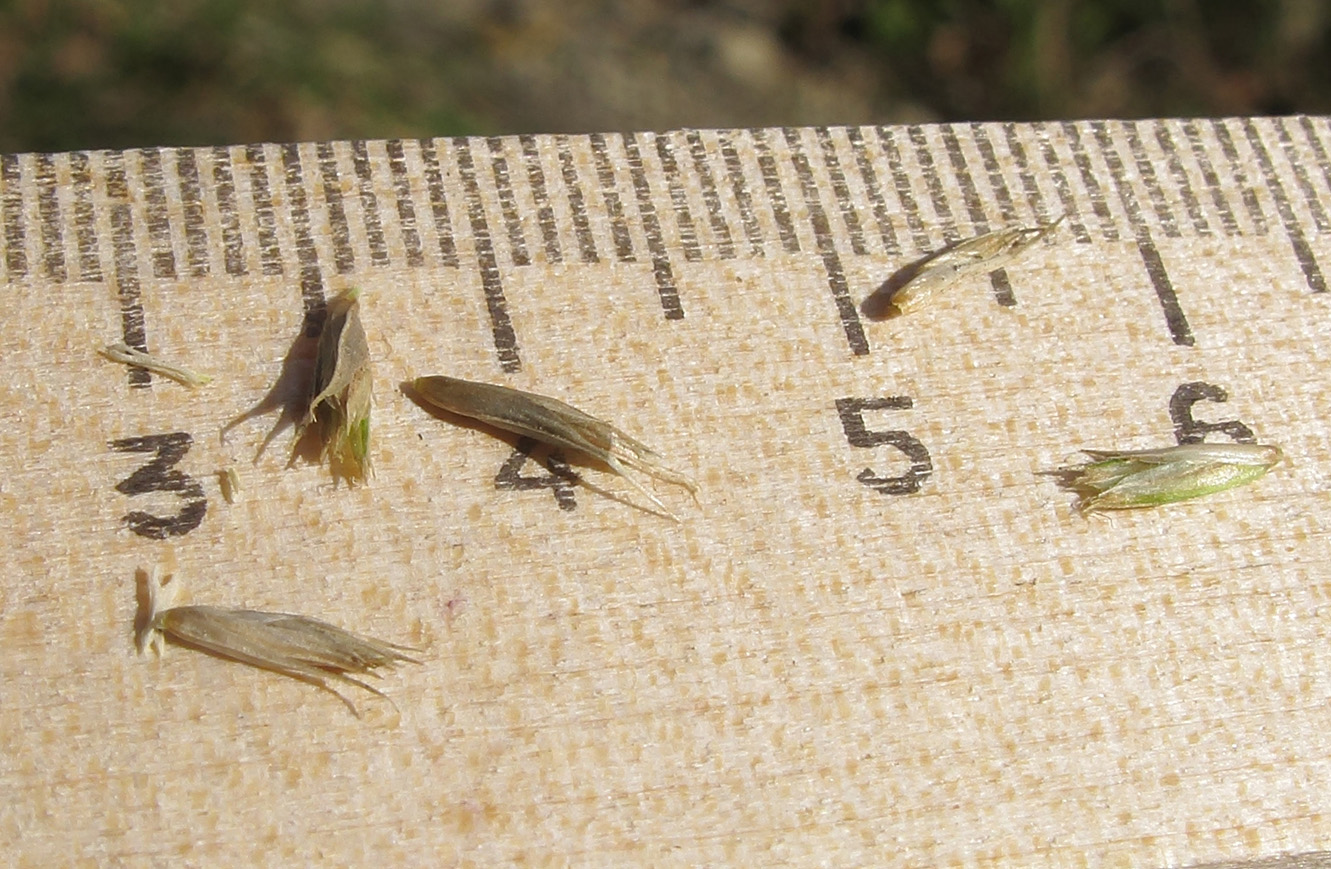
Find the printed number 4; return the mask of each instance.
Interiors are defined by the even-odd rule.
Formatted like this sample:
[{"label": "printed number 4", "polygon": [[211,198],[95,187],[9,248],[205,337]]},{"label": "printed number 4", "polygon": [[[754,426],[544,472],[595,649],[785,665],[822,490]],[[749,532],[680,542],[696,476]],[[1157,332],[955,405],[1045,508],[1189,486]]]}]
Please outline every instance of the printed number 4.
[{"label": "printed number 4", "polygon": [[552,452],[545,457],[544,463],[550,473],[546,475],[529,477],[520,475],[520,471],[527,461],[539,461],[531,456],[538,445],[534,439],[523,437],[518,442],[516,447],[499,471],[494,480],[496,489],[525,491],[529,490],[550,489],[560,509],[567,511],[577,508],[573,488],[579,478],[558,452]]}]

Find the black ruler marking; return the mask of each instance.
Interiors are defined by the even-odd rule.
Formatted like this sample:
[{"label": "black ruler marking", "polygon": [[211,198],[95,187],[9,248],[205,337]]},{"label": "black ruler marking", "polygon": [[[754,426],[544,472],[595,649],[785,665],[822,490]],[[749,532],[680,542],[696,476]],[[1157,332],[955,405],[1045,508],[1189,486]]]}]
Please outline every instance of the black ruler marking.
[{"label": "black ruler marking", "polygon": [[867,255],[868,251],[858,213],[836,150],[836,145],[830,129],[826,127],[817,127],[814,132],[820,147],[823,164],[830,178],[832,191],[851,242],[852,251],[858,255]]},{"label": "black ruler marking", "polygon": [[556,146],[560,164],[561,178],[568,199],[581,259],[583,263],[596,263],[600,260],[590,222],[590,218],[586,205],[585,197],[568,136],[556,136]]},{"label": "black ruler marking", "polygon": [[617,259],[622,262],[635,262],[636,258],[632,246],[631,236],[625,219],[622,200],[618,187],[613,164],[610,158],[604,134],[597,133],[589,135],[588,140],[594,160],[598,184],[611,224],[612,233]]},{"label": "black ruler marking", "polygon": [[1182,130],[1202,175],[1203,181],[1211,197],[1212,203],[1220,217],[1221,223],[1227,235],[1231,236],[1240,234],[1240,229],[1232,209],[1224,192],[1222,185],[1202,139],[1197,120],[1187,120],[1182,123]]},{"label": "black ruler marking", "polygon": [[1139,234],[1138,246],[1148,275],[1159,300],[1173,343],[1180,346],[1194,346],[1195,339],[1159,253],[1156,247],[1149,237],[1149,233],[1144,227]]},{"label": "black ruler marking", "polygon": [[419,139],[419,145],[431,210],[432,220],[438,240],[438,245],[442,264],[448,267],[459,267],[460,263],[458,258],[447,197],[444,186],[435,143],[429,139]]},{"label": "black ruler marking", "polygon": [[188,270],[191,277],[203,277],[209,274],[209,241],[204,213],[200,173],[196,148],[178,148],[173,151],[177,179],[182,208]]},{"label": "black ruler marking", "polygon": [[[1039,221],[1046,222],[1051,218],[1034,174],[1024,145],[1017,134],[1015,124],[1007,123],[1002,126],[1006,148],[1017,169],[1017,176],[1027,203]],[[981,124],[973,123],[971,127],[1006,221],[1017,217],[1015,203],[1002,175],[994,147]],[[991,283],[997,302],[1003,307],[1011,307],[1017,304],[1006,270],[1000,269],[990,273]],[[1079,231],[1083,236],[1086,229],[1072,216],[1065,202],[1063,215],[1073,217],[1070,221],[1075,236]],[[1060,194],[1070,194],[1065,177],[1059,173],[1054,177]]]},{"label": "black ruler marking", "polygon": [[724,134],[720,134],[719,139],[728,179],[740,213],[746,237],[749,242],[751,256],[762,257],[765,253],[765,242],[751,195],[743,171],[743,165],[736,148],[730,138]]},{"label": "black ruler marking", "polygon": [[1297,259],[1310,289],[1315,293],[1323,293],[1327,291],[1325,278],[1299,223],[1269,154],[1251,118],[1242,121],[1247,139],[1257,161]]},{"label": "black ruler marking", "polygon": [[[1140,239],[1147,232],[1147,225],[1134,189],[1128,181],[1123,161],[1115,149],[1108,128],[1101,122],[1090,122],[1090,127],[1108,171],[1106,175],[1124,209],[1128,222]],[[1093,177],[1094,173],[1088,155],[1082,145],[1078,133],[1073,149],[1084,176]],[[1099,199],[1105,200],[1097,181],[1096,195]],[[1109,215],[1108,207],[1106,202],[1103,209],[1102,218]],[[1070,125],[1072,130],[1076,130],[1076,125]]]},{"label": "black ruler marking", "polygon": [[362,220],[371,256],[371,263],[375,266],[385,266],[389,264],[390,258],[382,223],[373,175],[373,164],[369,156],[367,143],[363,140],[356,140],[351,143],[353,170],[357,179],[359,200],[362,214]]},{"label": "black ruler marking", "polygon": [[[125,344],[142,352],[147,352],[146,321],[141,299],[141,290],[134,236],[133,214],[123,152],[105,152],[106,193],[109,204],[113,253],[113,280],[120,303],[122,326],[122,338]],[[145,369],[129,365],[127,372],[130,388],[145,388],[151,386],[151,374]]]},{"label": "black ruler marking", "polygon": [[757,157],[760,172],[769,205],[778,228],[778,233],[784,249],[788,253],[798,253],[800,249],[797,235],[780,180],[778,169],[764,130],[751,130],[750,134]]},{"label": "black ruler marking", "polygon": [[[349,273],[355,269],[354,251],[351,244],[349,224],[346,215],[335,151],[331,142],[320,142],[316,146],[317,170],[322,182],[322,192],[326,208],[333,249],[335,271],[340,275]],[[306,208],[306,200],[302,194],[301,209]],[[305,221],[308,229],[309,219],[307,211]],[[299,162],[299,151],[294,151],[297,156]]]},{"label": "black ruler marking", "polygon": [[79,257],[80,281],[101,281],[103,277],[98,242],[95,212],[93,202],[93,181],[90,157],[87,152],[80,151],[69,154],[73,209],[74,231]]},{"label": "black ruler marking", "polygon": [[516,373],[521,367],[516,336],[508,311],[500,274],[477,178],[469,140],[463,136],[453,140],[459,177],[462,182],[477,261],[481,274],[483,291],[491,322],[493,341],[501,367],[507,373]]},{"label": "black ruler marking", "polygon": [[[1174,239],[1186,228],[1207,237],[1219,223],[1230,234],[1242,234],[1227,194],[1238,190],[1255,231],[1266,233],[1269,219],[1279,219],[1312,291],[1327,291],[1310,233],[1331,233],[1331,213],[1320,199],[1331,179],[1326,145],[1314,118],[1162,122],[1063,122],[1052,125],[1005,125],[1007,147],[1026,198],[1043,211],[1042,193],[1027,159],[1023,138],[1035,135],[1064,206],[1079,200],[1064,172],[1074,166],[1103,236],[1113,241],[1124,232],[1114,216],[1120,206],[1136,238],[1175,344],[1195,342],[1148,224]],[[642,229],[666,318],[684,316],[670,255],[692,262],[735,255],[735,243],[718,179],[734,194],[754,256],[762,256],[766,246],[748,179],[760,181],[784,250],[798,253],[800,242],[773,130],[746,133],[592,136],[587,139],[620,261],[636,261],[634,219]],[[837,238],[857,255],[870,254],[869,230],[892,252],[900,245],[878,173],[889,166],[906,222],[922,248],[930,244],[905,167],[913,157],[939,222],[955,238],[954,214],[942,173],[951,171],[961,207],[978,233],[989,228],[976,153],[1005,220],[1018,211],[988,125],[877,129],[886,165],[871,158],[862,129],[781,130],[852,352],[869,352],[849,295]],[[231,149],[128,150],[107,161],[106,187],[113,231],[114,275],[128,344],[134,345],[133,313],[143,281],[135,247],[143,247],[142,271],[160,279],[208,275],[213,240],[230,276],[246,272]],[[15,278],[28,275],[30,241],[42,276],[55,282],[102,279],[92,188],[99,181],[88,153],[0,157],[0,201],[6,273]],[[304,178],[299,146],[283,146],[284,207],[290,208],[307,327],[322,316],[324,286],[309,194],[321,191],[327,207],[335,266],[340,273],[355,269],[355,256],[333,143],[311,145],[321,183]],[[516,266],[531,264],[530,244],[539,245],[545,260],[560,261],[559,231],[543,168],[544,142],[526,137],[487,140],[495,187]],[[376,266],[390,265],[370,142],[348,142],[370,258]],[[246,148],[264,274],[284,271],[264,147]],[[415,189],[401,141],[384,143],[409,266],[425,264],[414,206]],[[501,363],[509,371],[521,366],[496,263],[484,286]],[[437,156],[422,145],[427,190],[436,181],[431,201],[445,262],[453,239]],[[468,209],[483,274],[496,253],[473,165],[471,185],[481,212]],[[569,203],[585,195],[568,137],[553,139]],[[657,169],[675,221],[669,246],[646,163]],[[587,209],[572,208],[584,261],[598,261]],[[527,240],[517,181],[531,191],[541,243]],[[750,135],[757,160],[742,162],[727,136]],[[220,239],[210,239],[204,204],[216,197]],[[1014,304],[1006,274],[994,275],[999,304]],[[473,163],[479,141],[458,147],[458,161]],[[631,216],[619,172],[632,182],[636,213]],[[864,185],[845,174],[852,156]],[[721,143],[715,164],[709,154],[710,134]],[[902,161],[898,146],[905,136],[913,152]],[[1200,188],[1205,186],[1215,210],[1208,215]],[[699,199],[707,206],[708,218],[692,214]],[[132,197],[130,179],[142,183],[142,192]],[[830,223],[839,219],[845,230],[833,236]],[[31,199],[21,185],[30,169]],[[960,135],[969,128],[976,152]],[[1176,214],[1167,193],[1184,204]],[[878,230],[865,225],[871,209]],[[1305,211],[1315,229],[1299,224]]]},{"label": "black ruler marking", "polygon": [[25,245],[25,230],[23,220],[24,209],[23,204],[21,170],[18,155],[2,154],[0,158],[0,210],[3,216],[4,228],[6,271],[11,278],[27,276],[28,266]]},{"label": "black ruler marking", "polygon": [[900,248],[879,180],[862,131],[860,127],[848,127],[846,133],[856,164],[871,204],[872,211],[885,252],[889,255],[900,254]]},{"label": "black ruler marking", "polygon": [[1014,307],[1017,303],[1006,269],[1001,268],[990,272],[991,283],[997,303],[1004,307]]},{"label": "black ruler marking", "polygon": [[[703,255],[695,223],[692,217],[679,165],[674,154],[674,146],[668,135],[653,135],[658,158],[668,186],[669,195],[682,248],[686,261],[692,262],[702,261]],[[638,176],[634,175],[635,189],[639,183]],[[642,182],[645,186],[647,181],[644,175]]]},{"label": "black ruler marking", "polygon": [[[258,235],[261,269],[263,276],[275,276],[283,274],[283,259],[277,234],[276,214],[274,209],[265,150],[262,145],[250,145],[245,148],[245,157],[250,169],[249,176],[251,200],[253,205]],[[309,310],[307,306],[307,329],[310,324],[308,320]]]},{"label": "black ruler marking", "polygon": [[[954,177],[961,189],[973,230],[977,234],[989,231],[990,225],[985,215],[985,210],[955,126],[945,124],[941,129],[942,142],[949,158]],[[988,273],[996,302],[1002,307],[1014,307],[1017,303],[1007,270],[1001,267]]]},{"label": "black ruler marking", "polygon": [[1227,126],[1212,120],[1209,124],[1215,139],[1220,145],[1236,187],[1241,191],[1243,203],[1258,235],[1265,235],[1268,231],[1266,217],[1244,170],[1245,161],[1241,160],[1232,136]]},{"label": "black ruler marking", "polygon": [[956,226],[956,219],[942,184],[942,180],[934,161],[932,151],[925,135],[924,128],[919,125],[907,125],[906,130],[917,163],[924,178],[929,197],[937,217],[943,228],[943,238],[950,244],[960,239],[962,234]]},{"label": "black ruler marking", "polygon": [[[1069,178],[1062,168],[1062,162],[1054,146],[1050,133],[1050,125],[1041,123],[1032,126],[1045,168],[1054,184],[1065,220],[1078,242],[1089,243],[1091,239],[1089,230],[1076,207],[1076,200],[1072,192]],[[1011,141],[1019,146],[1019,141],[1016,137],[1015,126],[1009,128],[1013,133]]]},{"label": "black ruler marking", "polygon": [[558,263],[562,261],[562,253],[559,242],[558,229],[552,205],[548,194],[545,175],[535,137],[531,135],[520,135],[519,142],[528,184],[536,207],[537,221],[541,231],[545,261],[549,263]]},{"label": "black ruler marking", "polygon": [[819,197],[819,185],[809,160],[804,152],[797,128],[785,127],[782,132],[790,150],[790,158],[800,183],[801,192],[815,239],[816,247],[823,263],[835,306],[849,345],[854,356],[867,355],[870,350],[857,309],[850,295],[848,282],[838,254],[827,214]]},{"label": "black ruler marking", "polygon": [[[1158,249],[1153,241],[1150,228],[1144,218],[1142,208],[1107,127],[1101,122],[1089,122],[1101,156],[1109,170],[1107,174],[1134,232],[1139,250],[1148,276],[1159,301],[1172,342],[1180,346],[1194,346],[1195,339]],[[1083,150],[1084,166],[1089,167],[1089,156]]]},{"label": "black ruler marking", "polygon": [[419,267],[424,265],[425,261],[420,233],[418,228],[411,179],[406,163],[404,144],[401,139],[392,139],[385,142],[385,150],[388,160],[394,196],[398,224],[406,256],[406,262],[409,267]]},{"label": "black ruler marking", "polygon": [[224,251],[224,267],[228,275],[239,276],[247,272],[244,256],[243,237],[240,229],[232,162],[230,150],[222,145],[211,149],[213,183],[222,231],[222,240]]},{"label": "black ruler marking", "polygon": [[[1157,221],[1168,238],[1177,238],[1181,235],[1176,218],[1164,198],[1164,192],[1139,134],[1137,124],[1133,122],[1123,122],[1116,125],[1123,131],[1143,188],[1146,192]],[[1108,124],[1096,121],[1092,126],[1106,160],[1116,151],[1110,138]],[[1122,183],[1128,184],[1129,180],[1125,175]]]},{"label": "black ruler marking", "polygon": [[662,233],[662,229],[655,207],[636,136],[630,133],[623,137],[623,144],[644,233],[652,260],[653,272],[659,298],[666,319],[671,320],[683,319],[684,314]]},{"label": "black ruler marking", "polygon": [[516,266],[526,266],[532,264],[518,211],[515,194],[512,186],[507,159],[504,150],[504,139],[500,137],[490,137],[485,140],[490,154],[490,165],[496,193],[504,223],[509,251],[510,262]]},{"label": "black ruler marking", "polygon": [[[999,206],[1001,218],[1004,223],[1011,223],[1016,220],[1017,214],[1011,192],[1002,174],[1002,170],[993,144],[988,136],[985,125],[975,122],[968,126],[981,158],[991,190],[993,191]],[[1024,153],[1021,159],[1024,165]]]},{"label": "black ruler marking", "polygon": [[1300,115],[1299,123],[1314,154],[1317,163],[1322,172],[1327,187],[1331,190],[1331,159],[1328,159],[1328,151],[1317,131],[1312,118],[1307,115]]},{"label": "black ruler marking", "polygon": [[[1313,218],[1319,233],[1325,233],[1331,230],[1331,224],[1317,192],[1307,171],[1304,158],[1298,151],[1289,129],[1288,124],[1290,119],[1273,119],[1277,137],[1285,154],[1287,162],[1294,175],[1295,181]],[[1256,135],[1255,126],[1248,120],[1245,124],[1250,140]]]},{"label": "black ruler marking", "polygon": [[904,167],[902,157],[891,128],[877,126],[876,133],[893,178],[893,186],[896,192],[900,214],[904,212],[916,251],[929,251],[932,246],[932,242],[921,218],[911,185],[910,178]]},{"label": "black ruler marking", "polygon": [[[322,271],[316,246],[311,231],[311,220],[308,208],[308,199],[304,182],[302,161],[298,144],[286,144],[281,147],[287,205],[300,269],[300,283],[304,314],[304,334],[309,338],[318,338],[326,316],[326,304]],[[326,186],[330,183],[326,173],[322,181]]]},{"label": "black ruler marking", "polygon": [[37,154],[35,160],[38,212],[42,256],[42,272],[46,278],[62,283],[68,279],[64,253],[63,223],[58,198],[58,184],[53,156],[49,154]]},{"label": "black ruler marking", "polygon": [[1148,123],[1154,130],[1156,140],[1171,177],[1184,202],[1185,208],[1195,232],[1202,236],[1212,236],[1212,230],[1202,209],[1200,201],[1192,187],[1191,180],[1183,164],[1181,152],[1171,135],[1169,125],[1165,122]]},{"label": "black ruler marking", "polygon": [[685,133],[695,174],[700,184],[706,211],[717,254],[723,259],[732,259],[735,255],[735,248],[730,228],[727,223],[715,177],[713,175],[706,147],[700,132],[696,130],[690,130]]},{"label": "black ruler marking", "polygon": [[[1004,123],[1002,127],[1007,149],[1017,169],[1017,176],[1027,203],[1043,223],[1059,215],[1051,215],[1031,166],[1025,147],[1019,136],[1015,123]],[[1060,172],[1053,177],[1060,199],[1063,215],[1078,241],[1090,241],[1086,230],[1069,207],[1070,195],[1065,177]],[[1064,194],[1069,195],[1068,199],[1063,199]]]},{"label": "black ruler marking", "polygon": [[989,231],[990,225],[985,215],[985,209],[966,159],[963,148],[953,125],[942,125],[939,129],[944,149],[947,153],[954,177],[960,188],[975,235]]},{"label": "black ruler marking", "polygon": [[177,276],[175,255],[172,245],[171,230],[163,171],[161,163],[162,153],[160,149],[151,148],[138,150],[145,205],[144,210],[148,232],[154,278],[172,279]]},{"label": "black ruler marking", "polygon": [[1118,240],[1120,235],[1095,169],[1091,164],[1088,154],[1082,143],[1080,126],[1076,123],[1064,121],[1060,125],[1066,143],[1091,205],[1092,212],[1099,218],[1101,236],[1107,240]]}]

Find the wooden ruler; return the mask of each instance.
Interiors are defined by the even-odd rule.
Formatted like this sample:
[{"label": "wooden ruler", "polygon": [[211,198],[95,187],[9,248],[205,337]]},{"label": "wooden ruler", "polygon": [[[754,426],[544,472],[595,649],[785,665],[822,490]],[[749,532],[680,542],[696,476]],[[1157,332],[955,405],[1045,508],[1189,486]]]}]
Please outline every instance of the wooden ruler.
[{"label": "wooden ruler", "polygon": [[[1331,840],[1331,549],[1327,537],[1331,120],[1295,118],[747,130],[240,146],[0,156],[0,316],[6,338],[0,515],[9,531],[11,564],[0,590],[1,829],[19,865],[190,863],[701,865],[1322,865]],[[357,721],[332,697],[289,680],[179,649],[159,661],[133,655],[136,567],[173,571],[183,601],[304,613],[374,636],[425,647],[426,664],[390,672]],[[276,414],[218,431],[301,365],[332,293],[359,285],[376,370],[373,483],[350,490],[307,461],[287,467],[287,437],[253,460]],[[427,414],[399,388],[412,377],[440,372],[558,396],[637,435],[702,484],[698,505],[667,485],[655,487],[682,524],[639,509],[641,498],[614,477]],[[1256,485],[1187,504],[1087,521],[1048,475],[1082,448],[1156,447],[1199,437],[1280,444],[1289,460]],[[902,266],[963,237],[1062,216],[1063,227],[1018,264],[954,287],[930,309],[888,322],[864,317],[860,303]],[[117,340],[215,376],[198,391],[104,361],[94,351]],[[237,468],[243,495],[228,505],[217,474]]]}]

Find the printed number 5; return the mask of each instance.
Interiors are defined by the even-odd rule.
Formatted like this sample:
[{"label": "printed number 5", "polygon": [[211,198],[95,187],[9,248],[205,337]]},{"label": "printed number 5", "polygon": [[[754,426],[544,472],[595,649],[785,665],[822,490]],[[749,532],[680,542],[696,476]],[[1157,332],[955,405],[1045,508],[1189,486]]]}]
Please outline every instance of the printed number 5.
[{"label": "printed number 5", "polygon": [[908,396],[863,399],[853,398],[836,399],[836,408],[848,441],[853,447],[868,448],[890,445],[902,452],[910,461],[910,466],[904,474],[897,476],[881,476],[870,468],[866,468],[855,477],[860,483],[887,495],[904,495],[916,492],[932,472],[931,456],[923,443],[908,433],[900,430],[880,431],[868,431],[863,416],[864,411],[881,410],[910,409],[914,404]]}]

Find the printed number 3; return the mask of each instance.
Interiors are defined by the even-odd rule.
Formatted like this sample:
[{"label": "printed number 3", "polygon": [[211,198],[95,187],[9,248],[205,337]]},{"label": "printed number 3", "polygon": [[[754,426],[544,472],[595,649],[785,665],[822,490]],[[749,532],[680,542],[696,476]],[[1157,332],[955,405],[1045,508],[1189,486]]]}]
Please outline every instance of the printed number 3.
[{"label": "printed number 3", "polygon": [[132,531],[139,536],[159,540],[186,534],[198,527],[206,514],[207,502],[201,484],[175,467],[192,445],[192,436],[184,431],[165,434],[128,438],[110,441],[111,450],[128,453],[150,453],[154,455],[147,463],[116,485],[117,491],[129,496],[161,492],[175,494],[184,503],[175,515],[164,517],[138,510],[127,513],[123,518]]}]

